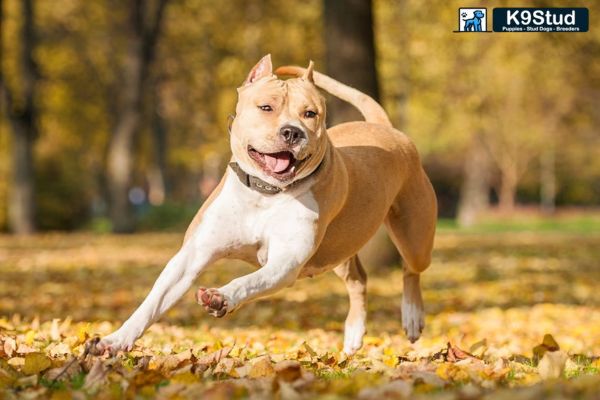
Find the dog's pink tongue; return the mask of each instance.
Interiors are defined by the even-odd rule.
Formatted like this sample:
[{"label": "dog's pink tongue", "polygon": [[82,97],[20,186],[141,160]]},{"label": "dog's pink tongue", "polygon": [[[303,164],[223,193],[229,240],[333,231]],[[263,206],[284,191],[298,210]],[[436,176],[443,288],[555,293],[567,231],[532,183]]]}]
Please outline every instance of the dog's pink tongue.
[{"label": "dog's pink tongue", "polygon": [[291,154],[288,152],[278,152],[280,153],[266,154],[264,156],[265,164],[270,170],[276,173],[280,173],[284,171],[289,167],[291,160]]}]

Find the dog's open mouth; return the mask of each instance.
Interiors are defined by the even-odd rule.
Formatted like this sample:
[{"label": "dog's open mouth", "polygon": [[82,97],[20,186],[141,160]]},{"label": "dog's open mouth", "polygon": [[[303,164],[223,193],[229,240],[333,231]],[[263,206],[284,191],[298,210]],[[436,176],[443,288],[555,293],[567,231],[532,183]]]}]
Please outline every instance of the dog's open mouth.
[{"label": "dog's open mouth", "polygon": [[297,160],[291,151],[283,151],[272,153],[262,153],[250,146],[248,149],[248,153],[252,159],[256,162],[265,173],[280,180],[288,180],[294,176],[300,163],[303,160]]}]

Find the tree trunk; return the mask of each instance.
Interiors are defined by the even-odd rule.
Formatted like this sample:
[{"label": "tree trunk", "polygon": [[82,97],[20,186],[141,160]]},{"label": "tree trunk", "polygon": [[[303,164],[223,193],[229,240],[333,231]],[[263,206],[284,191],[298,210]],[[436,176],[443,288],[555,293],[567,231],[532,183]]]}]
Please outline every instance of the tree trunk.
[{"label": "tree trunk", "polygon": [[515,205],[516,193],[518,181],[518,172],[516,166],[508,165],[501,169],[501,180],[499,196],[499,208],[502,212],[509,213],[514,211]]},{"label": "tree trunk", "polygon": [[153,121],[151,129],[153,140],[153,153],[154,155],[152,165],[148,174],[148,180],[149,192],[148,197],[151,204],[156,206],[164,204],[165,199],[168,191],[166,179],[167,157],[167,130],[164,119],[162,117],[160,111],[159,96],[159,92],[156,81],[154,87],[154,93],[152,97],[153,109]]},{"label": "tree trunk", "polygon": [[479,136],[475,136],[470,148],[467,153],[464,162],[463,182],[462,183],[459,202],[457,219],[460,226],[465,227],[473,226],[477,221],[481,214],[487,210],[489,206],[490,170],[490,162],[484,144]]},{"label": "tree trunk", "polygon": [[[129,19],[127,26],[128,47],[123,68],[123,82],[121,90],[121,105],[109,145],[108,154],[108,181],[110,200],[110,217],[114,232],[127,233],[134,230],[135,223],[128,197],[133,169],[133,149],[134,139],[140,128],[143,111],[143,99],[147,89],[150,66],[153,60],[165,7],[167,0],[159,0],[153,9],[148,2],[141,0],[131,0],[129,4],[130,8]],[[148,18],[148,13],[152,13],[152,17]]]},{"label": "tree trunk", "polygon": [[[376,60],[373,29],[372,0],[324,0],[324,12],[327,73],[335,79],[360,90],[378,100],[379,94],[376,66]],[[335,98],[329,102],[328,111],[328,118],[331,125],[346,121],[361,119],[360,113],[347,103]]]},{"label": "tree trunk", "polygon": [[131,180],[133,160],[133,140],[140,126],[142,107],[141,101],[142,95],[142,80],[141,39],[135,35],[131,36],[124,68],[124,85],[122,89],[123,101],[122,108],[117,117],[116,125],[112,134],[108,152],[108,180],[110,199],[110,217],[114,232],[123,233],[134,231],[134,222],[128,195]]},{"label": "tree trunk", "polygon": [[[5,83],[3,71],[0,71],[0,96],[10,123],[12,136],[12,175],[8,206],[9,222],[10,229],[17,234],[29,234],[35,231],[35,179],[33,153],[33,149],[37,136],[37,110],[35,104],[38,76],[37,66],[33,58],[36,42],[34,20],[34,6],[32,0],[23,0],[21,3],[22,11],[21,40],[22,44],[20,61],[21,81],[23,88],[22,93],[18,96],[20,101],[15,99],[15,95]],[[2,15],[0,11],[0,33],[2,25]],[[3,6],[0,0],[0,10]],[[0,44],[2,39],[0,34]]]},{"label": "tree trunk", "polygon": [[542,212],[546,214],[552,214],[555,212],[556,202],[556,185],[555,162],[555,150],[553,145],[549,145],[549,147],[542,153],[540,162],[541,164],[540,189],[540,199]]},{"label": "tree trunk", "polygon": [[9,196],[9,205],[8,214],[10,227],[11,231],[17,234],[32,234],[35,230],[35,176],[33,164],[33,150],[35,139],[33,129],[19,121],[12,123],[12,178]]}]

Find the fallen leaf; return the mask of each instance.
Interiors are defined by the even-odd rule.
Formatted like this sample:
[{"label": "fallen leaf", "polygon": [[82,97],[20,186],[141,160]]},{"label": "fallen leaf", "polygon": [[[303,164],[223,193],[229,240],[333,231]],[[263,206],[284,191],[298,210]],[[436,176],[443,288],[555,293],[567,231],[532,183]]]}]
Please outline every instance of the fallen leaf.
[{"label": "fallen leaf", "polygon": [[7,362],[10,366],[15,367],[21,367],[24,365],[25,359],[24,357],[12,357],[14,358],[10,358]]},{"label": "fallen leaf", "polygon": [[24,364],[22,370],[26,375],[30,375],[37,374],[51,367],[51,360],[45,355],[41,353],[28,353],[25,357]]},{"label": "fallen leaf", "polygon": [[289,400],[300,400],[304,398],[300,393],[298,393],[290,383],[285,381],[278,381],[275,386],[275,390],[279,392],[279,398]]},{"label": "fallen leaf", "polygon": [[60,342],[47,347],[46,350],[51,357],[55,357],[64,355],[69,354],[71,353],[71,349],[66,343],[62,342]]},{"label": "fallen leaf", "polygon": [[222,359],[226,358],[232,350],[232,347],[225,347],[221,349],[203,356],[197,358],[196,362],[199,364],[204,364],[209,365],[218,363]]},{"label": "fallen leaf", "polygon": [[251,378],[267,377],[272,376],[276,373],[272,365],[270,357],[266,354],[265,356],[259,357],[253,360],[248,376]]},{"label": "fallen leaf", "polygon": [[81,344],[86,342],[90,336],[91,324],[89,323],[84,323],[86,324],[81,324],[77,330],[77,344]]},{"label": "fallen leaf", "polygon": [[26,332],[24,339],[25,344],[29,346],[31,346],[33,343],[35,339],[36,333],[34,330],[30,330]]},{"label": "fallen leaf", "polygon": [[546,352],[551,352],[558,351],[560,348],[558,344],[551,334],[545,334],[542,343],[538,345],[533,348],[533,361],[536,365],[542,358]]},{"label": "fallen leaf", "polygon": [[11,337],[6,337],[5,339],[4,337],[3,350],[4,352],[8,358],[12,357],[12,356],[15,352],[17,347],[15,339]]},{"label": "fallen leaf", "polygon": [[308,343],[304,342],[303,345],[304,350],[313,358],[317,357],[318,355],[316,352]]},{"label": "fallen leaf", "polygon": [[105,378],[108,372],[108,368],[104,364],[101,359],[97,359],[88,373],[85,378],[83,386],[83,389],[87,390],[92,391],[101,385]]},{"label": "fallen leaf", "polygon": [[23,389],[35,386],[38,384],[38,375],[31,375],[29,376],[18,378],[14,385],[16,388]]},{"label": "fallen leaf", "polygon": [[74,376],[78,374],[82,371],[80,364],[77,362],[73,362],[77,359],[71,359],[62,366],[57,368],[53,368],[48,370],[44,373],[44,378],[51,381],[58,380],[70,380]]},{"label": "fallen leaf", "polygon": [[475,343],[469,347],[469,352],[475,356],[479,357],[483,357],[483,356],[487,350],[487,339],[485,338]]},{"label": "fallen leaf", "polygon": [[562,376],[565,369],[566,362],[568,358],[567,354],[561,351],[547,351],[543,356],[539,362],[538,367],[538,373],[542,379],[554,379],[558,378]]},{"label": "fallen leaf", "polygon": [[464,369],[460,367],[455,364],[447,363],[443,363],[438,366],[436,370],[436,374],[442,379],[446,381],[459,382],[463,382],[468,381],[469,375]]},{"label": "fallen leaf", "polygon": [[274,369],[276,373],[278,379],[282,380],[286,382],[293,382],[302,377],[302,371],[300,363],[296,361],[292,360],[286,360],[280,362],[275,365]]},{"label": "fallen leaf", "polygon": [[26,354],[36,352],[38,352],[38,350],[26,344],[22,343],[20,343],[16,351],[19,354]]},{"label": "fallen leaf", "polygon": [[378,387],[368,388],[361,390],[358,395],[358,398],[363,400],[397,399],[395,398],[401,399],[410,398],[413,391],[413,386],[409,382],[400,380],[395,380],[393,381]]},{"label": "fallen leaf", "polygon": [[181,367],[186,364],[191,364],[193,361],[193,355],[190,349],[185,351],[174,355],[170,355],[159,357],[155,357],[151,363],[154,364],[154,369],[157,369],[166,374]]},{"label": "fallen leaf", "polygon": [[59,323],[59,319],[56,318],[52,320],[52,322],[50,330],[50,337],[53,341],[57,341],[61,339]]},{"label": "fallen leaf", "polygon": [[214,374],[223,374],[231,376],[235,376],[234,370],[235,366],[235,360],[230,358],[225,358],[218,362],[213,371]]},{"label": "fallen leaf", "polygon": [[442,379],[436,374],[432,372],[424,371],[416,371],[412,373],[412,376],[415,380],[415,384],[419,381],[433,387],[440,388],[445,386],[446,382]]},{"label": "fallen leaf", "polygon": [[18,372],[6,361],[0,358],[0,388],[12,384],[19,376]]},{"label": "fallen leaf", "polygon": [[464,360],[470,358],[474,359],[477,357],[475,357],[471,354],[453,345],[449,342],[447,344],[447,360],[451,362],[455,362],[459,360]]}]

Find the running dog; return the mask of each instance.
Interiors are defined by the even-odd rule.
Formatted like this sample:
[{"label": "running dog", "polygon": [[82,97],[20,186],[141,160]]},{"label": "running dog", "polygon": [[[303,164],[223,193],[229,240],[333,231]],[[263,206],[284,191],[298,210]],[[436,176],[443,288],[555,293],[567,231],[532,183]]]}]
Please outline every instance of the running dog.
[{"label": "running dog", "polygon": [[[238,278],[219,288],[199,288],[196,294],[197,300],[211,316],[223,317],[249,302],[293,285],[296,280],[333,270],[345,283],[349,294],[349,311],[345,323],[344,352],[352,355],[362,346],[366,316],[366,274],[357,254],[383,223],[404,260],[402,323],[409,340],[413,342],[418,339],[424,326],[424,315],[419,276],[430,264],[437,214],[436,196],[422,167],[416,148],[407,136],[393,128],[383,108],[370,97],[313,70],[312,61],[307,69],[296,67],[281,67],[275,73],[295,76],[284,81],[274,75],[269,54],[256,64],[238,91],[236,114],[230,128],[231,162],[221,182],[203,205],[189,226],[182,247],[167,264],[145,300],[120,328],[97,343],[96,350],[113,352],[130,349],[144,331],[183,296],[206,267],[221,258],[243,259],[259,267],[256,271]],[[317,86],[357,107],[366,120],[346,123],[326,129],[326,104]]]}]

